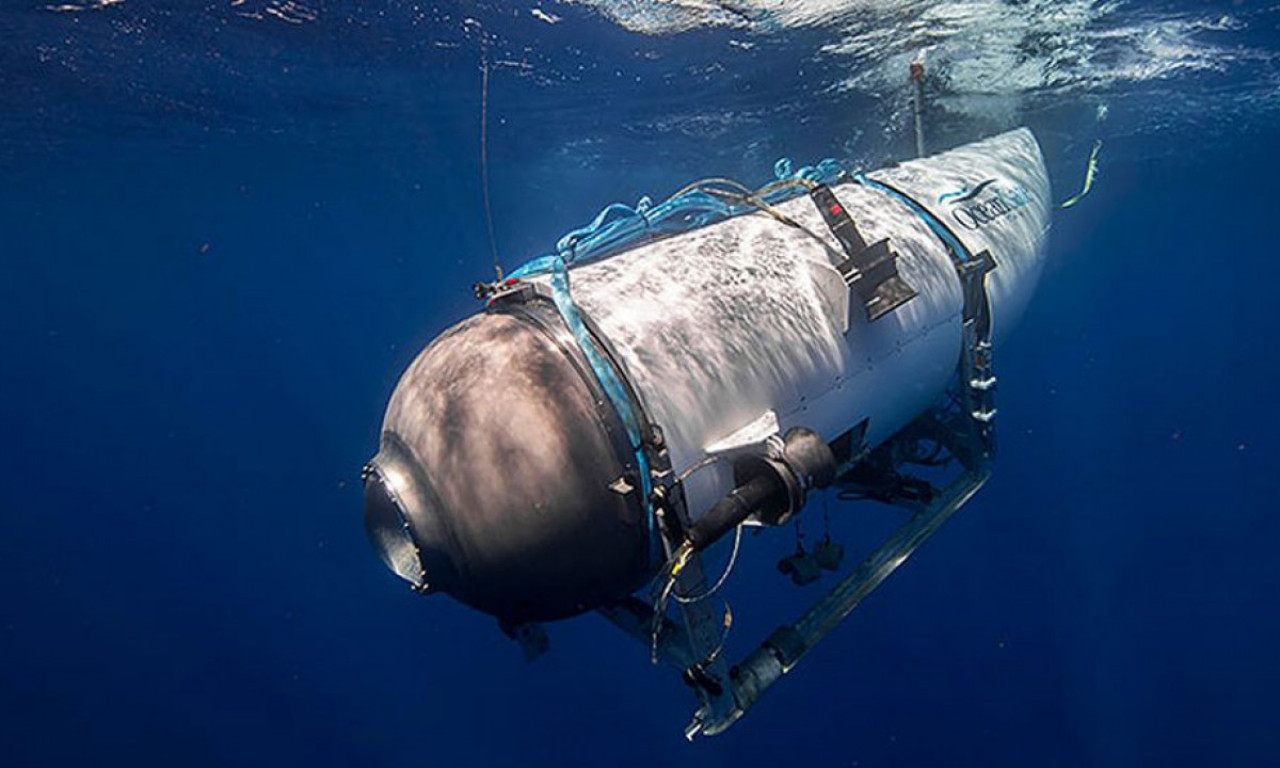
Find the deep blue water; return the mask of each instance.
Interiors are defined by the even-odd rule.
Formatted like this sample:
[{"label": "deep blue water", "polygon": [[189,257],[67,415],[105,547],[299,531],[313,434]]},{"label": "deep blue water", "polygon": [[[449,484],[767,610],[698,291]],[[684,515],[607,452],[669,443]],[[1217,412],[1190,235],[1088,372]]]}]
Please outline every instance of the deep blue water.
[{"label": "deep blue water", "polygon": [[[1280,13],[1268,3],[916,2],[807,4],[708,15],[678,4],[638,17],[627,3],[570,3],[516,4],[166,3],[120,2],[0,7],[0,579],[0,762],[6,765],[417,765],[1270,766],[1280,761],[1280,563],[1280,441],[1275,179],[1280,178]],[[1042,287],[1016,335],[1000,352],[1000,453],[994,478],[972,503],[727,735],[686,745],[680,733],[695,700],[668,669],[650,667],[647,652],[593,615],[550,626],[552,652],[530,665],[485,616],[443,598],[412,595],[373,557],[362,530],[359,470],[375,449],[384,403],[404,366],[438,332],[477,308],[469,286],[490,273],[477,150],[482,52],[492,64],[489,135],[496,238],[507,267],[543,251],[610,201],[665,196],[693,178],[723,174],[763,183],[782,154],[807,162],[830,155],[867,167],[910,153],[904,62],[924,47],[930,54],[930,141],[941,148],[1025,123],[1039,134],[1059,198],[1075,193],[1093,139],[1105,140],[1097,186],[1081,204],[1056,216]],[[740,651],[812,598],[775,574],[772,561],[795,544],[786,530],[749,540],[729,590]],[[832,525],[850,548],[866,547],[894,514],[831,503]]]}]

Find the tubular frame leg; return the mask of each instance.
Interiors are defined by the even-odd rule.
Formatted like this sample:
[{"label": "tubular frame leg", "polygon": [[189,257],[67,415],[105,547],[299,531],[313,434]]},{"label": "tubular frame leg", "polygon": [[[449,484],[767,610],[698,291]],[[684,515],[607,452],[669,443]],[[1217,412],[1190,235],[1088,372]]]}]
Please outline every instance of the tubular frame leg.
[{"label": "tubular frame leg", "polygon": [[729,672],[734,702],[733,708],[725,715],[718,716],[705,706],[697,711],[685,736],[690,738],[696,734],[714,735],[724,731],[741,717],[773,683],[795,667],[804,654],[818,643],[846,617],[980,489],[990,475],[989,467],[982,466],[974,470],[967,470],[930,503],[922,507],[854,570],[794,623],[780,628]]}]

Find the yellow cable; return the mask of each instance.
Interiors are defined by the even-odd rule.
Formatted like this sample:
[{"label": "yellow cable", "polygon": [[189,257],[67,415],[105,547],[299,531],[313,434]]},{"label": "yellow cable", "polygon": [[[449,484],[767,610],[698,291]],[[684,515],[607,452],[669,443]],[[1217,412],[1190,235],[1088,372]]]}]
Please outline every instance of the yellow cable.
[{"label": "yellow cable", "polygon": [[1091,190],[1097,171],[1097,165],[1098,157],[1102,144],[1102,140],[1096,140],[1092,150],[1087,164],[1084,184],[1082,189],[1077,195],[1062,203],[1059,207],[1063,209],[1069,208],[1073,206],[1085,197]]}]

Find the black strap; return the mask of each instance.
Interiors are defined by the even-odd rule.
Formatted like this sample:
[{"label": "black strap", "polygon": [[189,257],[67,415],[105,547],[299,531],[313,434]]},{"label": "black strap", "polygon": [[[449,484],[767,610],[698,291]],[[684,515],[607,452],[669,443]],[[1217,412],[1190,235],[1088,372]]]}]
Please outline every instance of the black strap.
[{"label": "black strap", "polygon": [[848,257],[852,257],[866,249],[867,245],[847,212],[836,198],[832,190],[825,185],[818,185],[810,191],[810,196],[818,208],[826,223]]},{"label": "black strap", "polygon": [[836,267],[849,287],[856,293],[863,304],[868,321],[874,321],[915,297],[918,293],[899,274],[896,263],[898,255],[890,249],[888,239],[883,239],[868,246],[849,214],[826,185],[818,185],[810,190],[810,196],[847,258]]}]

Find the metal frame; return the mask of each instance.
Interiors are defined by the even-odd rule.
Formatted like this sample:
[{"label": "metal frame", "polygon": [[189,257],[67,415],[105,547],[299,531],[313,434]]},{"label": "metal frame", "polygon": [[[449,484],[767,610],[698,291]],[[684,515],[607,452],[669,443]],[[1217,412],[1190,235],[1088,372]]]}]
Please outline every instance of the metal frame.
[{"label": "metal frame", "polygon": [[[678,602],[678,619],[673,619],[660,601],[652,605],[636,598],[599,610],[612,623],[651,647],[655,656],[677,667],[701,701],[684,733],[687,739],[720,734],[742,717],[774,683],[786,674],[898,568],[983,486],[990,475],[994,451],[995,386],[985,276],[996,265],[987,252],[972,258],[952,252],[958,274],[965,289],[962,351],[949,403],[930,410],[873,451],[861,450],[837,481],[837,485],[911,511],[911,517],[828,592],[792,623],[782,626],[731,668],[722,657],[723,625],[707,601]],[[935,443],[960,465],[960,472],[941,488],[896,470],[911,462],[921,441]],[[658,513],[664,546],[670,559],[683,541],[683,531],[690,523],[684,504],[660,505]],[[700,560],[695,554],[675,576],[675,587],[684,595],[704,595],[707,584]],[[680,485],[666,487],[680,495]]]},{"label": "metal frame", "polygon": [[[771,685],[792,670],[804,655],[813,648],[877,588],[981,488],[990,475],[991,454],[981,436],[980,421],[966,415],[940,410],[928,413],[876,451],[891,455],[907,444],[923,439],[938,440],[960,463],[963,470],[944,487],[930,491],[927,502],[911,494],[894,496],[884,501],[911,511],[911,517],[835,586],[792,623],[780,627],[730,669],[728,679],[734,703],[727,713],[704,705],[697,710],[685,732],[686,738],[721,733],[739,719]],[[857,483],[846,483],[846,487],[858,488]]]},{"label": "metal frame", "polygon": [[[793,669],[807,651],[814,647],[898,568],[980,489],[989,476],[992,455],[989,442],[981,437],[987,425],[975,418],[967,407],[963,413],[942,409],[930,412],[863,459],[849,474],[868,469],[874,459],[903,454],[907,446],[922,440],[937,440],[962,466],[958,476],[923,500],[916,493],[894,494],[882,501],[911,511],[911,517],[826,594],[790,624],[782,626],[730,668],[719,651],[722,640],[722,622],[707,600],[678,606],[679,617],[656,616],[652,605],[636,598],[600,611],[608,620],[647,645],[653,642],[655,621],[660,622],[655,651],[660,658],[682,670],[684,678],[701,701],[685,731],[686,738],[721,733],[745,714],[771,685]],[[706,585],[700,565],[693,560],[681,573],[676,586],[685,594],[701,594]],[[865,488],[851,478],[842,482],[843,487],[858,490]],[[900,462],[887,465],[895,471]],[[961,395],[963,405],[971,398]]]}]

